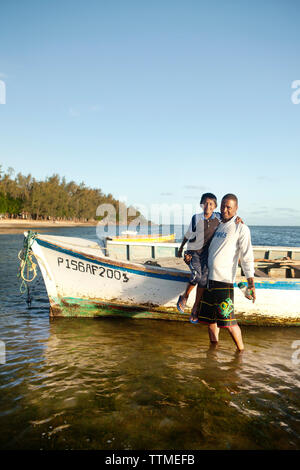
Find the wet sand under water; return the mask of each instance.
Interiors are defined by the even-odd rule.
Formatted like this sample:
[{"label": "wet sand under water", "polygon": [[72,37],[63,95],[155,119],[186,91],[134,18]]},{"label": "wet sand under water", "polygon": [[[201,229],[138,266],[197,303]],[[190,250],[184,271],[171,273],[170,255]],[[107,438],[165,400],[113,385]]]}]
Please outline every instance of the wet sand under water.
[{"label": "wet sand under water", "polygon": [[0,447],[6,449],[211,449],[298,449],[300,442],[300,428],[299,365],[293,363],[291,343],[299,338],[298,329],[244,327],[243,331],[246,349],[243,353],[237,353],[231,339],[226,331],[221,332],[220,343],[216,349],[209,346],[206,328],[194,325],[152,320],[108,319],[56,319],[50,322],[44,317],[44,326],[32,314],[26,318],[17,336],[13,325],[9,326],[6,333],[7,363],[1,366]]}]

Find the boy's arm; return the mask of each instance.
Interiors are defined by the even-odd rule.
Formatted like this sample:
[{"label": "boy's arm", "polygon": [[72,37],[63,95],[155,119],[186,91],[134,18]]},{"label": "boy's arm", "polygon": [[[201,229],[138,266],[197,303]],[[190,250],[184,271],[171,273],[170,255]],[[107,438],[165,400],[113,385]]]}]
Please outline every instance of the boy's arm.
[{"label": "boy's arm", "polygon": [[186,232],[179,249],[177,255],[177,257],[182,257],[182,253],[184,246],[191,236],[192,232],[192,219],[191,221],[188,228],[187,232]]},{"label": "boy's arm", "polygon": [[177,257],[182,257],[182,253],[185,243],[189,240],[185,237],[184,237],[179,249],[178,250]]}]

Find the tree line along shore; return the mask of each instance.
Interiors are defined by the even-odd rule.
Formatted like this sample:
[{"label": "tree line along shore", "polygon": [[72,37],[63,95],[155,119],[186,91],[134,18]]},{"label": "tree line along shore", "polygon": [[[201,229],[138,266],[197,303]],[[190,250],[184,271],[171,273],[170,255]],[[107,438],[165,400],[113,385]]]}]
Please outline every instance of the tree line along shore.
[{"label": "tree line along shore", "polygon": [[[127,213],[128,209],[124,203],[116,199],[110,194],[104,194],[100,188],[92,188],[88,187],[82,182],[79,184],[73,181],[67,182],[65,177],[61,177],[56,173],[44,180],[39,181],[30,174],[26,176],[19,172],[14,178],[14,171],[11,167],[5,172],[0,164],[0,220],[13,223],[18,220],[33,221],[45,221],[57,223],[93,223],[102,219],[96,216],[97,207],[103,204],[110,204],[115,208],[116,218],[110,222],[122,224],[121,214]],[[137,209],[134,217],[140,217],[142,221],[147,222]]]}]

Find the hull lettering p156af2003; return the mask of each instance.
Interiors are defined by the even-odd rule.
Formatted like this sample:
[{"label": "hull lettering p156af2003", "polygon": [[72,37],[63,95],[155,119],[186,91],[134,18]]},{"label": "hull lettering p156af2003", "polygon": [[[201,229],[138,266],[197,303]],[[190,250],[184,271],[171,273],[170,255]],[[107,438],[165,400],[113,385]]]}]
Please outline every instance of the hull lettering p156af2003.
[{"label": "hull lettering p156af2003", "polygon": [[62,267],[76,271],[88,273],[94,275],[98,275],[101,277],[105,277],[109,279],[113,279],[118,280],[124,282],[128,282],[129,280],[127,274],[115,269],[107,268],[103,266],[97,266],[90,263],[75,260],[71,260],[67,258],[57,257],[58,267]]}]

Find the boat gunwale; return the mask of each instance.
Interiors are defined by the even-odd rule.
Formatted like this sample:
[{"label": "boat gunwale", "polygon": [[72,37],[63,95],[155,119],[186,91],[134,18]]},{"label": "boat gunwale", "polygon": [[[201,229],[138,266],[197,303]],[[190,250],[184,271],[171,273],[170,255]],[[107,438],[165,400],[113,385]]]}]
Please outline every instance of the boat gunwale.
[{"label": "boat gunwale", "polygon": [[[151,274],[161,274],[170,275],[174,277],[183,277],[188,280],[189,276],[189,272],[176,269],[177,268],[166,268],[158,266],[145,265],[141,264],[126,262],[121,261],[110,258],[107,259],[90,254],[86,253],[59,245],[36,237],[35,240],[38,244],[47,248],[53,249],[54,251],[58,251],[63,250],[64,254],[67,251],[78,255],[82,257],[87,261],[92,260],[112,267],[116,266],[119,268],[128,269],[134,271],[140,271]],[[59,248],[61,250],[55,250],[55,248]]]}]

